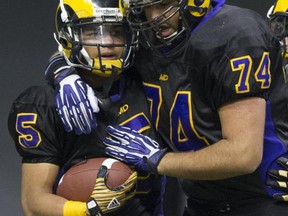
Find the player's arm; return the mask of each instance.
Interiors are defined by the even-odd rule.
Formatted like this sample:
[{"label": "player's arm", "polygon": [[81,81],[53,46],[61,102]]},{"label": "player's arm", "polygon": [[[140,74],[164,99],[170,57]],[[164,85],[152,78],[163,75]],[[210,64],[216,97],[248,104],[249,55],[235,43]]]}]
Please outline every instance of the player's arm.
[{"label": "player's arm", "polygon": [[[136,183],[137,173],[133,172],[123,185],[116,188],[111,189],[106,186],[105,179],[108,173],[108,169],[104,167],[99,171],[91,197],[92,198],[88,202],[70,201],[57,195],[53,194],[53,186],[57,176],[59,169],[57,165],[46,163],[24,163],[22,166],[22,204],[24,215],[31,216],[74,216],[84,216],[88,215],[95,216],[101,216],[108,212],[115,211],[123,206],[126,201],[134,196],[136,191]],[[110,206],[111,201],[117,202],[120,205],[111,207]]]},{"label": "player's arm", "polygon": [[222,132],[223,139],[216,143],[198,151],[182,152],[171,152],[167,153],[156,145],[149,138],[135,132],[132,132],[124,128],[116,128],[110,127],[106,130],[110,136],[104,139],[104,143],[107,145],[106,149],[106,153],[130,164],[139,169],[152,172],[158,172],[159,174],[195,180],[213,180],[229,178],[254,172],[260,164],[262,157],[265,114],[265,100],[261,98],[248,98],[224,105],[219,110],[219,114],[221,122]]},{"label": "player's arm", "polygon": [[265,100],[261,98],[248,98],[224,105],[219,110],[219,114],[221,122],[222,132],[223,139],[213,145],[198,151],[193,152],[175,153],[167,153],[160,162],[158,168],[158,173],[191,179],[208,180],[214,180],[228,178],[251,173],[255,171],[261,162],[262,158],[265,117]]},{"label": "player's arm", "polygon": [[59,167],[53,164],[45,163],[23,163],[22,168],[22,195],[21,193],[22,207],[25,215],[30,216],[38,215],[45,216],[57,215],[61,216],[63,213],[63,206],[67,200],[57,195],[53,194],[53,186],[56,179],[58,173]]},{"label": "player's arm", "polygon": [[74,67],[68,65],[62,54],[56,53],[50,59],[46,68],[45,73],[46,78],[49,84],[53,86],[57,91],[56,99],[57,111],[64,125],[65,130],[69,132],[73,130],[78,134],[83,134],[81,133],[89,134],[91,131],[91,129],[96,127],[96,122],[95,113],[99,112],[98,102],[97,98],[94,93],[93,89],[81,79]]}]

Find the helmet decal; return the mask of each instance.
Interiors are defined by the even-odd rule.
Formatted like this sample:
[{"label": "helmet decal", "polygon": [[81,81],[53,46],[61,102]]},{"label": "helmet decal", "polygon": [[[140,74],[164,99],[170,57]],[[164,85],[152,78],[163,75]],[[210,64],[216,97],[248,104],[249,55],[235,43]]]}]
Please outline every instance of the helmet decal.
[{"label": "helmet decal", "polygon": [[185,9],[189,10],[190,14],[195,17],[202,17],[207,13],[209,8],[211,4],[211,0],[188,0],[187,3],[187,8]]}]

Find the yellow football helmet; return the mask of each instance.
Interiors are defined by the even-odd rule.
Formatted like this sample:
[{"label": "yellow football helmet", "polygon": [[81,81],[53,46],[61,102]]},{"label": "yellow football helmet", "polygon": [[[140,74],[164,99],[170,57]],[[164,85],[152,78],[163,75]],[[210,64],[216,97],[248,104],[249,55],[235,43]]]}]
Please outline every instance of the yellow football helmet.
[{"label": "yellow football helmet", "polygon": [[[126,19],[125,12],[118,0],[60,0],[56,13],[55,21],[56,27],[56,40],[58,41],[60,49],[69,64],[78,67],[84,68],[99,76],[108,77],[114,77],[120,74],[125,69],[129,67],[132,63],[134,53],[133,51],[137,41],[135,34],[131,31]],[[100,51],[108,47],[122,47],[124,50],[121,57],[116,59],[107,57],[108,54]],[[87,50],[92,48],[98,51],[98,56],[94,58],[89,56]]]}]

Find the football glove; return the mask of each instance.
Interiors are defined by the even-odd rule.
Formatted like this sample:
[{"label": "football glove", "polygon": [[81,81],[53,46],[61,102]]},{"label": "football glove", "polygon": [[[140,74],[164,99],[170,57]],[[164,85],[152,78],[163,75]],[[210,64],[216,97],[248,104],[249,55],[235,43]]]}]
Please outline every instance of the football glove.
[{"label": "football glove", "polygon": [[288,201],[288,158],[284,157],[281,157],[276,160],[277,164],[281,166],[284,169],[270,169],[268,173],[270,177],[270,178],[267,182],[268,185],[273,188],[281,191],[283,193],[276,193],[272,196],[277,200],[284,201]]},{"label": "football glove", "polygon": [[[56,89],[58,87],[58,92],[56,98],[57,111],[64,125],[65,131],[70,132],[74,129],[76,134],[88,134],[91,132],[92,128],[96,128],[96,118],[94,113],[99,112],[98,100],[94,93],[93,89],[83,81],[79,75],[75,73],[70,73],[66,70],[74,70],[73,68],[69,68],[63,70],[55,79],[55,83]],[[66,77],[63,73],[68,75]]]},{"label": "football glove", "polygon": [[135,167],[136,170],[147,172],[150,172],[154,174],[158,174],[157,167],[160,161],[165,154],[168,149],[160,149],[159,144],[155,141],[146,136],[126,127],[116,126],[117,127],[108,126],[106,130],[111,137],[104,138],[103,143],[107,146],[105,149],[106,154],[125,162]]},{"label": "football glove", "polygon": [[109,173],[107,166],[102,165],[97,175],[96,183],[94,187],[93,191],[91,195],[91,199],[87,203],[87,208],[91,216],[100,216],[106,213],[111,212],[117,210],[123,206],[126,202],[128,200],[134,196],[136,192],[137,172],[134,171],[130,176],[125,182],[125,183],[119,186],[113,188],[109,188],[106,184],[106,179]]}]

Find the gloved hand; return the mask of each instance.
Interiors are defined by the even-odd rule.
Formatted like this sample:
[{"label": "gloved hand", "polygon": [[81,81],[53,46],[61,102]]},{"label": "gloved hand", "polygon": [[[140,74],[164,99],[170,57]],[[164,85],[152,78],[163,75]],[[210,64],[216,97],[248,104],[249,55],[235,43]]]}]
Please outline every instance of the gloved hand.
[{"label": "gloved hand", "polygon": [[96,123],[96,118],[94,113],[99,112],[98,100],[94,93],[93,89],[82,80],[80,76],[76,73],[71,72],[70,70],[75,70],[72,68],[68,68],[58,73],[58,75],[55,79],[55,86],[59,89],[56,98],[57,111],[64,125],[66,131],[69,132],[74,129],[76,134],[88,134],[91,132],[91,128],[95,128],[97,124]]},{"label": "gloved hand", "polygon": [[117,127],[108,126],[106,130],[111,137],[106,137],[102,142],[107,146],[105,150],[106,154],[116,158],[129,164],[133,166],[138,170],[152,173],[157,174],[157,167],[160,161],[165,154],[168,149],[160,149],[159,144],[155,141],[146,136],[126,127],[116,126]]},{"label": "gloved hand", "polygon": [[91,200],[87,202],[87,208],[91,216],[100,216],[104,214],[109,212],[114,211],[122,207],[126,202],[128,200],[134,196],[136,192],[137,172],[134,171],[126,181],[125,183],[121,185],[114,188],[108,188],[106,184],[106,179],[109,174],[107,166],[102,165],[98,173],[95,186],[91,195]]},{"label": "gloved hand", "polygon": [[269,186],[275,189],[282,191],[284,193],[276,193],[272,196],[276,199],[282,201],[288,201],[288,158],[284,157],[281,157],[276,160],[277,164],[284,168],[282,169],[270,169],[268,173],[270,177],[270,178],[267,183]]}]

